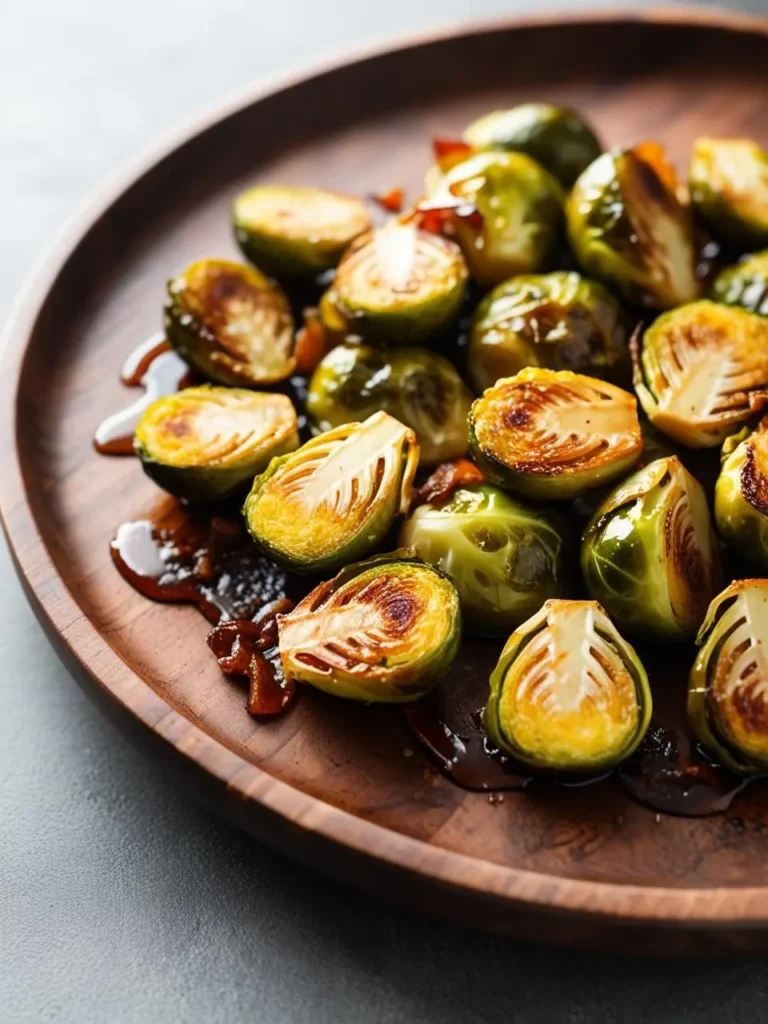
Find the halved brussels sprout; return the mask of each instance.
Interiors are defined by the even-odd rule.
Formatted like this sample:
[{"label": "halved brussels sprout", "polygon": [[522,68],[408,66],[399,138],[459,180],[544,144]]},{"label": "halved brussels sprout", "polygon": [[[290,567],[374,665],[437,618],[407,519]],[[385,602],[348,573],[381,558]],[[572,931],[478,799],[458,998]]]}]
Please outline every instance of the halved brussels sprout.
[{"label": "halved brussels sprout", "polygon": [[667,309],[697,299],[702,291],[696,273],[697,255],[690,210],[678,199],[678,185],[674,170],[665,160],[663,148],[654,144],[646,144],[632,149],[618,150],[603,154],[583,173],[574,186],[566,207],[568,233],[575,256],[584,271],[620,291],[630,302],[656,309]]},{"label": "halved brussels sprout", "polygon": [[640,635],[674,639],[693,638],[703,619],[708,605],[721,583],[719,550],[703,488],[674,456],[653,461],[618,486],[597,509],[583,536],[581,554],[582,575],[590,596],[602,604],[619,627]]},{"label": "halved brussels sprout", "polygon": [[768,320],[735,307],[728,307],[703,299],[660,316],[645,333],[640,351],[636,339],[632,349],[635,362],[635,389],[644,411],[654,426],[672,438],[691,448],[715,447],[768,402]]},{"label": "halved brussels sprout", "polygon": [[298,186],[265,186],[254,187],[236,198],[233,213],[235,237],[245,256],[265,272],[279,278],[311,277],[335,266],[353,239],[371,228],[370,218],[362,200],[317,188]]},{"label": "halved brussels sprout", "polygon": [[447,327],[458,315],[466,291],[467,269],[460,251],[454,243],[409,224],[393,223],[356,238],[342,259],[333,283],[321,300],[320,311],[324,327],[342,337],[352,335],[370,343],[400,345],[423,341]]},{"label": "halved brussels sprout", "polygon": [[510,109],[489,113],[472,122],[464,132],[464,140],[475,149],[513,151],[525,153],[535,159],[560,181],[568,189],[583,171],[601,154],[602,148],[595,133],[577,112],[545,103],[526,103]]},{"label": "halved brussels sprout", "polygon": [[562,593],[565,574],[565,544],[562,525],[553,516],[524,504],[491,485],[458,488],[447,500],[421,505],[413,511],[402,527],[400,541],[403,545],[414,548],[423,559],[449,575],[457,588],[465,622],[473,633],[483,635],[505,635],[540,608],[543,602]]},{"label": "halved brussels sprout", "polygon": [[451,581],[429,565],[413,560],[411,552],[397,552],[343,569],[333,580],[319,585],[288,614],[278,616],[279,650],[286,678],[302,682],[339,697],[367,702],[388,703],[410,702],[424,695],[449,667],[457,651],[461,634],[461,617],[458,596]]},{"label": "halved brussels sprout", "polygon": [[565,500],[623,475],[637,462],[642,450],[642,438],[634,396],[611,384],[567,371],[527,368],[516,375],[499,381],[473,403],[469,420],[470,447],[477,462],[494,482],[534,498]]},{"label": "halved brussels sprout", "polygon": [[567,369],[622,383],[631,381],[631,366],[627,344],[629,337],[628,323],[617,300],[600,284],[588,280],[573,272],[561,271],[544,275],[518,276],[498,286],[478,306],[471,329],[468,358],[469,375],[479,394],[501,378],[511,376],[527,366]]},{"label": "halved brussels sprout", "polygon": [[255,480],[243,510],[247,526],[256,543],[279,564],[298,572],[317,572],[335,569],[374,550],[381,543],[397,515],[406,513],[410,502],[413,478],[419,461],[419,449],[414,432],[389,415],[380,411],[363,422],[340,426],[307,442],[296,452],[272,460],[266,471]]},{"label": "halved brussels sprout", "polygon": [[723,446],[721,471],[715,487],[714,513],[719,533],[731,548],[747,559],[756,562],[768,570],[768,423],[764,419],[753,433],[746,428],[738,434],[726,439]]},{"label": "halved brussels sprout", "polygon": [[205,376],[220,384],[256,386],[284,381],[292,374],[295,363],[293,352],[293,321],[288,301],[283,292],[257,269],[227,260],[205,259],[193,263],[168,283],[164,318],[166,337],[173,348],[193,367]]},{"label": "halved brussels sprout", "polygon": [[306,405],[307,412],[317,427],[323,431],[342,424],[360,420],[379,410],[387,412],[414,430],[419,441],[422,464],[433,464],[462,455],[467,451],[467,418],[472,401],[472,397],[453,365],[442,356],[422,348],[378,349],[363,345],[342,345],[332,350],[323,360],[311,378]]},{"label": "halved brussels sprout", "polygon": [[768,153],[752,141],[744,139],[718,139],[702,138],[695,143],[691,165],[689,187],[694,208],[717,238],[743,249],[755,249],[768,245]]},{"label": "halved brussels sprout", "polygon": [[768,579],[736,580],[713,600],[697,638],[700,649],[690,675],[688,702],[689,721],[702,744],[726,767],[741,773],[766,772],[768,764]]},{"label": "halved brussels sprout", "polygon": [[553,257],[561,235],[564,197],[559,182],[534,160],[523,153],[488,152],[477,153],[433,179],[434,191],[417,206],[417,216],[429,216],[430,211],[445,211],[446,226],[459,243],[474,279],[482,286],[495,285],[516,274],[532,273],[544,269]]},{"label": "halved brussels sprout", "polygon": [[743,262],[721,271],[712,285],[711,297],[718,302],[743,308],[753,313],[768,317],[768,250],[747,257]]},{"label": "halved brussels sprout", "polygon": [[572,772],[591,772],[611,768],[629,756],[641,742],[649,725],[652,709],[651,693],[644,667],[633,648],[622,637],[597,602],[550,600],[509,638],[490,680],[490,697],[484,714],[485,728],[498,747],[518,760],[539,769]]},{"label": "halved brussels sprout", "polygon": [[294,450],[299,444],[297,417],[292,402],[284,395],[205,385],[187,388],[177,393],[162,397],[149,406],[137,424],[134,447],[146,473],[164,490],[189,501],[203,501],[223,499],[248,489],[256,474],[262,472],[272,458]]}]

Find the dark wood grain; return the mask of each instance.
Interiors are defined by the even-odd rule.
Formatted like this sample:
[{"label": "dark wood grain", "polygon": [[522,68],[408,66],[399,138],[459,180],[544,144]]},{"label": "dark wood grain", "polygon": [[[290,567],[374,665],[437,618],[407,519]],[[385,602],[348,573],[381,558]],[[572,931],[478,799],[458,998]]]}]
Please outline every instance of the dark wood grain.
[{"label": "dark wood grain", "polygon": [[596,17],[494,25],[414,42],[257,92],[192,127],[118,180],[69,228],[17,307],[7,338],[2,375],[16,397],[0,407],[2,437],[15,439],[4,451],[0,490],[2,515],[17,567],[48,634],[91,695],[192,786],[201,798],[255,835],[324,870],[449,916],[539,939],[663,953],[768,946],[768,795],[759,791],[742,799],[735,814],[703,820],[657,819],[607,784],[579,790],[508,794],[502,804],[462,791],[433,772],[395,715],[310,694],[284,719],[260,726],[243,713],[244,692],[221,676],[204,643],[206,625],[191,608],[153,606],[133,592],[114,570],[107,549],[117,524],[149,510],[159,495],[132,460],[104,460],[91,450],[95,424],[127,401],[117,375],[125,354],[159,326],[164,281],[195,256],[234,254],[227,215],[232,197],[248,183],[266,180],[308,183],[365,194],[402,186],[417,194],[433,135],[450,135],[483,110],[536,97],[583,108],[611,145],[658,137],[682,166],[696,135],[749,133],[768,145],[768,27],[761,22],[694,13],[645,15],[607,12]]}]

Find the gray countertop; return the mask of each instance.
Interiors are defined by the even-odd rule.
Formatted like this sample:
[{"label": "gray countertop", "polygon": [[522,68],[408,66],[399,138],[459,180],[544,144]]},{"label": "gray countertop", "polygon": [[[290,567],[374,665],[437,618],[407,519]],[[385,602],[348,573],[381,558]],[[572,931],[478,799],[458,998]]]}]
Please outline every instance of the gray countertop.
[{"label": "gray countertop", "polygon": [[[20,591],[4,544],[0,545],[0,1021],[228,1021],[355,1024],[600,1021],[767,1021],[768,970],[760,959],[703,964],[643,962],[533,948],[426,920],[339,887],[259,846],[199,808],[119,736],[77,689],[47,643]],[[92,0],[23,0],[0,9],[0,313],[8,309],[26,274],[70,211],[104,177],[165,129],[263,73],[299,64],[354,44],[468,18],[541,7],[582,8],[583,2],[520,3],[513,0],[389,0],[381,5],[349,0],[212,3],[201,0],[138,0],[122,5]],[[730,6],[768,13],[768,0]]]}]

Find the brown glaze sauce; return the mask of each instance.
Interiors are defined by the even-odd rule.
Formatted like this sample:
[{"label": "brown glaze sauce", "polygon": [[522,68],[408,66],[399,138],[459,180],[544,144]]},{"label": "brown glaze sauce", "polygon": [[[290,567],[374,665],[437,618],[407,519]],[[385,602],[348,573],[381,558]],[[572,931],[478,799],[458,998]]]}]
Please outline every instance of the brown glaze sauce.
[{"label": "brown glaze sauce", "polygon": [[193,383],[193,376],[187,364],[172,349],[161,333],[152,336],[136,348],[126,360],[121,373],[121,382],[128,387],[144,387],[144,394],[126,408],[106,418],[96,429],[93,442],[96,449],[100,454],[115,455],[133,455],[133,440],[135,429],[142,414],[150,404],[162,396],[173,393]]}]

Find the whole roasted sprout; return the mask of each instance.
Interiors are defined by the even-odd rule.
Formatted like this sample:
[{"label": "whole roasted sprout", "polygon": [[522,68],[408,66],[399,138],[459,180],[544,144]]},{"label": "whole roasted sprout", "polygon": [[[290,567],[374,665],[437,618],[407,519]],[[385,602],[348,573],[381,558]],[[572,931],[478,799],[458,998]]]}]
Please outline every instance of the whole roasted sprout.
[{"label": "whole roasted sprout", "polygon": [[641,456],[642,440],[635,399],[632,395],[609,383],[567,371],[527,368],[516,375],[499,381],[473,403],[469,420],[470,448],[477,462],[494,482],[526,496],[547,500],[566,500],[627,473]]},{"label": "whole roasted sprout", "polygon": [[573,772],[593,772],[611,768],[629,756],[641,742],[647,730],[652,712],[651,692],[644,667],[634,650],[621,636],[600,605],[592,601],[550,600],[510,636],[490,680],[490,695],[484,715],[486,730],[500,749],[537,769]]},{"label": "whole roasted sprout", "polygon": [[659,459],[642,468],[612,491],[595,513],[583,535],[581,554],[582,575],[590,596],[601,603],[620,628],[634,634],[674,640],[694,637],[709,604],[721,583],[719,551],[703,489],[675,456]]},{"label": "whole roasted sprout", "polygon": [[475,154],[434,178],[431,193],[417,208],[417,216],[428,216],[430,212],[442,211],[446,218],[446,228],[459,243],[474,280],[484,287],[493,286],[516,274],[532,273],[544,269],[551,262],[561,236],[564,197],[559,182],[537,162],[523,153],[487,151]]},{"label": "whole roasted sprout", "polygon": [[612,151],[601,156],[577,179],[566,206],[568,234],[575,255],[583,271],[619,291],[629,302],[653,309],[669,309],[700,297],[701,287],[696,274],[697,254],[690,211],[679,199],[675,172],[665,159],[663,149],[655,144],[645,144],[631,149]]},{"label": "whole roasted sprout", "polygon": [[283,381],[292,374],[295,364],[293,349],[293,320],[286,295],[255,268],[222,259],[204,259],[193,263],[168,283],[164,322],[167,340],[183,359],[207,378],[223,385],[259,386]]},{"label": "whole roasted sprout", "polygon": [[465,623],[471,632],[482,635],[505,635],[540,608],[545,600],[562,594],[566,575],[564,530],[562,524],[552,515],[522,503],[494,486],[485,485],[458,488],[447,500],[437,500],[415,508],[402,526],[400,544],[414,548],[423,559],[449,575],[458,591]]},{"label": "whole roasted sprout", "polygon": [[489,113],[472,122],[464,132],[464,140],[476,150],[496,150],[522,152],[533,158],[557,178],[564,187],[569,188],[583,171],[601,154],[602,148],[594,131],[576,111],[544,103],[527,103],[505,110]]},{"label": "whole roasted sprout", "polygon": [[715,518],[719,533],[731,548],[747,559],[768,569],[768,424],[764,419],[753,433],[747,428],[726,440],[723,445],[721,471],[715,487]]},{"label": "whole roasted sprout", "polygon": [[412,552],[400,551],[344,568],[332,581],[320,584],[288,614],[278,616],[279,650],[286,678],[302,682],[339,697],[367,702],[402,703],[422,697],[449,668],[458,650],[461,636],[461,616],[458,595],[450,580],[434,568],[413,558]]},{"label": "whole roasted sprout", "polygon": [[177,393],[162,397],[150,405],[137,424],[134,446],[146,473],[164,490],[187,500],[202,501],[223,499],[248,489],[255,475],[263,471],[272,458],[294,450],[299,444],[297,416],[290,399],[284,395],[221,387],[201,386],[187,388]]},{"label": "whole roasted sprout", "polygon": [[752,141],[744,139],[716,139],[704,138],[697,141],[694,147],[689,184],[692,203],[697,213],[719,240],[742,249],[755,249],[768,246],[768,153]]},{"label": "whole roasted sprout", "polygon": [[765,688],[768,675],[768,579],[748,579],[735,581],[713,600],[697,639],[700,650],[690,675],[688,699],[689,722],[704,747],[726,767],[743,774],[768,771],[768,695]]},{"label": "whole roasted sprout", "polygon": [[365,345],[341,345],[326,355],[311,378],[305,407],[316,427],[323,431],[345,423],[358,421],[382,409],[413,429],[419,441],[422,464],[430,465],[460,456],[467,451],[467,420],[472,397],[453,365],[445,358],[429,350],[415,347],[380,349]]},{"label": "whole roasted sprout", "polygon": [[482,300],[474,316],[470,337],[468,360],[469,373],[475,389],[480,393],[501,378],[511,376],[527,366],[573,371],[622,383],[631,381],[631,367],[628,350],[629,326],[618,302],[603,286],[574,272],[559,271],[550,274],[517,276],[498,286]]},{"label": "whole roasted sprout", "polygon": [[645,333],[641,345],[633,345],[635,364],[635,389],[644,411],[654,426],[678,442],[692,448],[716,447],[768,402],[768,320],[740,309],[703,300],[661,315]]},{"label": "whole roasted sprout", "polygon": [[410,504],[412,481],[419,461],[419,448],[413,431],[389,415],[380,411],[363,422],[340,426],[307,442],[298,451],[272,460],[265,472],[256,478],[243,510],[248,531],[267,555],[280,564],[296,572],[335,571],[353,559],[366,556],[380,545],[399,513],[404,513]]},{"label": "whole roasted sprout", "polygon": [[753,313],[768,317],[768,250],[747,257],[740,263],[721,272],[714,281],[711,292],[711,297],[718,302],[743,308]]},{"label": "whole roasted sprout", "polygon": [[359,199],[313,187],[263,185],[251,189],[236,198],[233,210],[235,237],[245,256],[263,271],[279,278],[312,277],[335,266],[353,239],[371,228],[370,218],[363,202]]},{"label": "whole roasted sprout", "polygon": [[458,315],[466,290],[467,268],[460,251],[453,242],[409,224],[393,223],[356,238],[342,259],[333,283],[321,300],[320,311],[323,328],[341,338],[354,336],[368,343],[394,346],[422,342],[449,326]]}]

